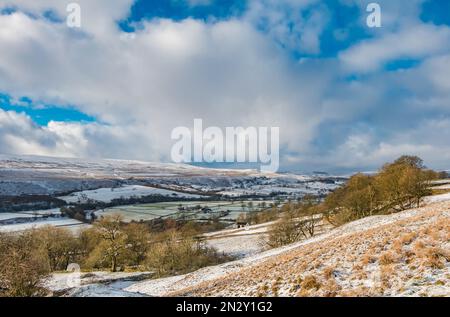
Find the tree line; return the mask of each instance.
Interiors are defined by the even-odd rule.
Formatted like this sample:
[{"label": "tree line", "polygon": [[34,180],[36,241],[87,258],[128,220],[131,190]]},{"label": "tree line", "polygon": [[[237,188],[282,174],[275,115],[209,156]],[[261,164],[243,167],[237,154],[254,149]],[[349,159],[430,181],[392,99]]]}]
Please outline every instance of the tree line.
[{"label": "tree line", "polygon": [[47,292],[42,286],[42,281],[53,272],[65,271],[70,263],[78,263],[83,271],[103,270],[118,271],[148,271],[153,272],[155,277],[183,274],[196,270],[202,267],[230,261],[232,258],[208,246],[198,237],[199,229],[197,225],[189,223],[180,228],[173,227],[162,232],[152,232],[146,224],[138,223],[124,223],[120,215],[103,217],[95,222],[92,227],[75,234],[67,229],[49,226],[13,234],[0,233],[0,296],[34,296],[43,295]]},{"label": "tree line", "polygon": [[270,247],[277,247],[295,242],[313,236],[319,223],[324,219],[335,227],[368,216],[393,213],[415,207],[419,207],[424,197],[433,194],[429,184],[432,180],[449,177],[446,172],[439,173],[427,168],[424,164],[422,159],[416,156],[402,156],[393,162],[383,165],[379,171],[373,174],[356,173],[345,184],[328,195],[323,200],[307,195],[298,203],[289,202],[280,209],[281,219],[271,226],[269,235],[265,242]]},{"label": "tree line", "polygon": [[416,156],[402,156],[393,162],[385,164],[378,172],[373,175],[367,175],[359,173],[351,177],[345,185],[327,196],[324,203],[327,220],[334,225],[338,225],[372,215],[385,214],[397,212],[419,206],[425,196],[431,195],[430,181],[440,178],[442,175],[432,170],[425,167],[423,160]]}]

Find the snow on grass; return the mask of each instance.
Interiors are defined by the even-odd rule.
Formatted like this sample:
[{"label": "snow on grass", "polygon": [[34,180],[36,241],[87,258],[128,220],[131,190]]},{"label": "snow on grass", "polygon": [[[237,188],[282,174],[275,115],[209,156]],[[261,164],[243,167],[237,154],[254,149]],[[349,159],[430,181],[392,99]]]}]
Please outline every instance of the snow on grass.
[{"label": "snow on grass", "polygon": [[0,212],[0,221],[4,221],[9,220],[13,221],[15,219],[22,218],[20,219],[28,218],[32,219],[33,218],[37,218],[37,219],[49,216],[57,216],[61,215],[60,209],[59,208],[56,208],[52,209],[45,210],[25,211],[11,213],[9,212],[2,213],[4,212]]},{"label": "snow on grass", "polygon": [[[316,194],[319,192],[328,192],[336,188],[338,186],[335,184],[330,184],[318,181],[301,183],[293,183],[288,186],[284,186],[278,185],[274,182],[267,181],[267,183],[263,185],[251,185],[245,188],[235,188],[219,191],[218,194],[228,197],[238,197],[244,195],[257,195],[268,196],[272,195],[276,193],[283,193],[289,195],[293,195]],[[292,180],[296,180],[293,177]]]},{"label": "snow on grass", "polygon": [[55,227],[64,226],[70,227],[70,229],[80,229],[87,225],[76,220],[67,218],[61,216],[60,208],[56,208],[52,209],[44,210],[27,211],[12,213],[0,213],[0,232],[18,232],[37,228],[48,225],[57,226]]},{"label": "snow on grass", "polygon": [[226,236],[231,236],[238,235],[236,236],[258,234],[267,232],[269,226],[270,227],[274,222],[273,220],[272,222],[262,223],[263,224],[252,225],[246,226],[242,228],[235,228],[218,231],[207,233],[204,234],[204,236],[211,239],[212,238],[218,238]]},{"label": "snow on grass", "polygon": [[444,193],[446,194],[442,194],[431,196],[425,197],[424,202],[424,203],[428,204],[433,203],[446,201],[450,200],[450,193]]},{"label": "snow on grass", "polygon": [[219,278],[192,285],[180,291],[175,291],[164,295],[201,296],[379,296],[450,296],[450,244],[448,238],[449,230],[450,202],[446,201],[392,215],[372,217],[353,222],[315,238],[264,253],[265,260],[261,262],[261,255],[245,259],[239,262],[243,264],[253,258],[253,262],[239,270],[230,270]]},{"label": "snow on grass", "polygon": [[54,209],[39,210],[23,211],[17,213],[20,214],[30,214],[36,216],[51,216],[60,215],[61,213],[60,208],[52,208]]},{"label": "snow on grass", "polygon": [[430,182],[433,185],[446,184],[450,184],[450,179],[442,179],[440,180],[434,180]]},{"label": "snow on grass", "polygon": [[34,218],[35,216],[31,214],[13,213],[0,213],[0,221],[11,220],[13,220],[19,218]]},{"label": "snow on grass", "polygon": [[432,187],[432,189],[441,190],[450,189],[450,184],[443,184],[445,185],[441,185]]},{"label": "snow on grass", "polygon": [[94,190],[89,190],[77,192],[67,196],[57,197],[69,203],[73,203],[82,202],[88,199],[91,200],[108,203],[115,199],[128,199],[134,197],[141,197],[154,195],[158,195],[170,197],[189,198],[201,198],[201,196],[192,194],[187,194],[170,190],[162,189],[153,187],[134,185],[127,186],[114,188],[102,188]]},{"label": "snow on grass", "polygon": [[[302,273],[305,268],[312,271],[322,284],[325,275],[335,276],[317,294],[323,296],[333,291],[333,288],[348,289],[348,296],[359,294],[367,289],[377,290],[385,275],[392,274],[391,267],[370,262],[370,252],[379,257],[385,250],[378,251],[374,249],[368,253],[368,244],[383,248],[393,244],[392,235],[397,238],[401,237],[404,244],[403,251],[407,254],[414,245],[404,239],[403,234],[411,232],[418,232],[426,243],[429,237],[440,233],[426,233],[429,228],[435,228],[435,222],[448,227],[448,221],[450,205],[448,201],[424,207],[386,216],[372,216],[350,223],[309,239],[290,245],[257,253],[239,260],[204,268],[188,274],[164,278],[114,284],[107,287],[94,280],[86,280],[85,283],[97,283],[83,286],[70,292],[69,296],[128,296],[132,293],[139,295],[162,296],[175,294],[208,296],[220,294],[235,296],[251,295],[255,297],[261,286],[258,281],[270,284],[275,277],[290,279]],[[406,280],[399,289],[386,289],[384,294],[394,296],[400,295],[409,296],[425,295],[434,296],[449,295],[448,278],[449,263],[439,271],[421,268],[421,257],[415,264],[420,270],[412,270],[407,266],[403,266],[398,272],[405,272]],[[233,252],[232,247],[236,247],[236,252],[244,250],[243,244],[248,243],[248,255],[253,252],[250,248],[254,247],[256,235],[233,236],[244,229],[227,229],[220,233],[208,234],[211,239],[207,243],[216,243],[217,247]],[[280,295],[292,295],[292,280],[287,280],[275,287],[279,288]],[[365,261],[365,255],[369,256],[367,264],[363,271],[358,271],[359,261]],[[266,224],[252,226],[249,231],[259,232]],[[220,288],[203,291],[207,285],[215,285]],[[283,267],[287,261],[293,261],[294,266]],[[253,280],[252,274],[262,275]],[[121,273],[109,273],[120,277]],[[448,250],[448,243],[442,247]],[[304,261],[297,266],[297,261]],[[243,275],[235,278],[242,271]],[[442,227],[440,232],[442,238]]]},{"label": "snow on grass", "polygon": [[269,222],[261,224],[253,225],[240,228],[227,229],[215,232],[205,233],[204,236],[207,239],[206,242],[209,246],[213,247],[218,251],[240,258],[248,257],[254,255],[263,251],[265,247],[264,239],[270,226],[275,222]]},{"label": "snow on grass", "polygon": [[[147,278],[152,275],[152,272],[111,272],[97,271],[99,272],[80,273],[79,280],[80,286],[92,284],[109,284],[115,282],[135,282],[140,279]],[[73,285],[76,277],[76,273],[67,272],[69,273],[54,273],[48,278],[44,281],[44,287],[54,292],[58,292],[68,290],[74,287]],[[125,288],[126,286],[122,284],[122,288]],[[116,287],[119,286],[117,283]]]},{"label": "snow on grass", "polygon": [[60,295],[71,297],[143,297],[147,295],[125,291],[127,290],[124,289],[142,279],[149,278],[153,272],[92,272],[90,273],[82,273],[79,277],[79,286],[73,286],[74,282],[77,278],[76,273],[53,273],[44,283],[44,287],[51,291]]},{"label": "snow on grass", "polygon": [[129,292],[122,289],[130,282],[126,283],[122,282],[114,282],[108,285],[102,284],[91,284],[70,290],[65,293],[64,296],[69,297],[100,297],[104,298],[137,297],[146,297],[146,295],[137,293]]},{"label": "snow on grass", "polygon": [[206,241],[207,245],[214,248],[219,252],[222,252],[234,256],[238,258],[242,258],[254,255],[261,252],[264,248],[263,240],[263,234],[254,234],[252,235],[234,236],[223,237]]},{"label": "snow on grass", "polygon": [[81,228],[85,225],[81,222],[74,219],[64,218],[46,218],[48,219],[39,220],[32,222],[21,223],[6,225],[0,225],[0,232],[17,232],[34,229],[49,225],[57,227],[67,227],[72,229],[77,228]]}]

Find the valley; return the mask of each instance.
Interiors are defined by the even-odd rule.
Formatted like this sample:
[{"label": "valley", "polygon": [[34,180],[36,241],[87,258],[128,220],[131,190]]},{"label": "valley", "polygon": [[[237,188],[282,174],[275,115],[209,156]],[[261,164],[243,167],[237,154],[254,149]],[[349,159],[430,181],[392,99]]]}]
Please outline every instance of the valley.
[{"label": "valley", "polygon": [[[262,173],[252,170],[210,169],[181,164],[150,163],[137,161],[66,159],[29,156],[14,156],[0,155],[0,215],[8,218],[0,221],[0,231],[7,232],[19,231],[48,224],[56,226],[67,226],[74,230],[86,227],[94,217],[100,217],[113,214],[121,214],[126,221],[150,221],[156,219],[165,219],[207,221],[216,219],[228,225],[233,225],[240,214],[260,211],[290,200],[296,200],[308,194],[324,196],[345,181],[344,177],[324,175],[305,175]],[[58,210],[68,207],[75,207],[85,214],[82,218],[70,219]]]}]

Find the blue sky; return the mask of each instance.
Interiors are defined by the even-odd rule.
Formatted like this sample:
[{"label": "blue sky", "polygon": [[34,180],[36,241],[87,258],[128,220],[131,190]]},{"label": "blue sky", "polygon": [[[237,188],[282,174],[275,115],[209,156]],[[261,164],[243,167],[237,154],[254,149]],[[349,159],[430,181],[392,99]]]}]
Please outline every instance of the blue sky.
[{"label": "blue sky", "polygon": [[235,17],[238,17],[244,13],[247,7],[246,1],[238,0],[230,0],[214,1],[208,4],[193,6],[186,1],[145,1],[139,0],[134,3],[131,9],[129,16],[118,24],[123,30],[128,31],[134,29],[130,24],[144,20],[156,18],[165,18],[178,21],[188,18],[200,19],[206,21],[227,19]]},{"label": "blue sky", "polygon": [[[421,155],[432,167],[445,168],[450,155],[450,142],[444,140],[450,126],[450,86],[446,77],[450,56],[450,3],[444,0],[378,1],[382,10],[382,28],[369,28],[366,24],[368,0],[297,1],[248,0],[182,0],[148,1],[139,0],[81,1],[82,25],[81,29],[69,29],[65,24],[66,11],[63,2],[45,1],[38,2],[2,0],[0,4],[0,52],[0,151],[7,153],[142,159],[169,161],[170,129],[179,126],[191,126],[194,118],[200,117],[211,126],[267,126],[273,124],[281,127],[282,169],[300,171],[318,170],[343,171],[373,169],[403,153]],[[439,126],[440,134],[429,128]]]},{"label": "blue sky", "polygon": [[69,122],[92,122],[96,121],[95,118],[89,116],[79,111],[73,106],[65,106],[46,104],[38,105],[34,104],[32,100],[26,97],[23,97],[16,101],[12,100],[10,96],[2,94],[0,94],[0,100],[1,108],[6,111],[22,112],[32,118],[35,123],[42,126],[46,126],[50,121]]}]

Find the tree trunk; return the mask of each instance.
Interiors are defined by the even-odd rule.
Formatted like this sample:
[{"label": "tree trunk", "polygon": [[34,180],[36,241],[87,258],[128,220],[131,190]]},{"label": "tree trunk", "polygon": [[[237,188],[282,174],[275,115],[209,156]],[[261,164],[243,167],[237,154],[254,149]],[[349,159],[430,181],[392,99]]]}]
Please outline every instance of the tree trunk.
[{"label": "tree trunk", "polygon": [[112,265],[111,270],[112,272],[116,272],[117,268],[117,261],[116,257],[113,257],[112,260]]}]

